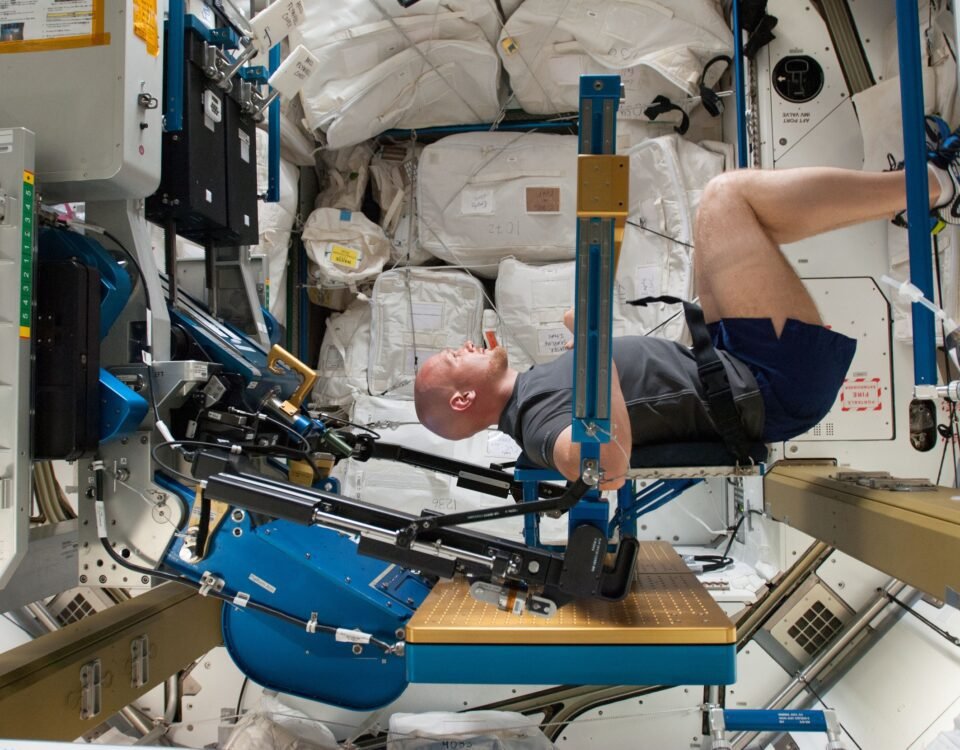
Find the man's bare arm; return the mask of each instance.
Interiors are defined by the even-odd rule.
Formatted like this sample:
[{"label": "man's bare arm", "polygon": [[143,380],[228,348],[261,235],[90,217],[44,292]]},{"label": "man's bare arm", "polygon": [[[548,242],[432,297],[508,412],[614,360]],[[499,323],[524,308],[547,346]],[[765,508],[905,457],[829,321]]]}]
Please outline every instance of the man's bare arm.
[{"label": "man's bare arm", "polygon": [[[620,385],[616,364],[612,362],[611,393],[611,440],[601,445],[600,452],[600,463],[604,479],[599,487],[604,490],[616,490],[624,484],[632,446],[632,430],[625,402]],[[579,444],[572,442],[572,427],[567,427],[559,435],[554,445],[553,456],[555,467],[570,481],[576,480],[580,475],[580,453]]]}]

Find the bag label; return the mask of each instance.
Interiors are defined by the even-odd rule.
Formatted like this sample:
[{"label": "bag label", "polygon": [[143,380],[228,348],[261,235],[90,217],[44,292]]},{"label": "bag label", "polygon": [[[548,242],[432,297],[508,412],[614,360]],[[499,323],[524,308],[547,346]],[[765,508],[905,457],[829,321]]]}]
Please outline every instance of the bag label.
[{"label": "bag label", "polygon": [[542,328],[538,330],[538,352],[542,355],[559,355],[566,351],[566,343],[573,338],[569,330],[564,326],[560,325],[559,327]]},{"label": "bag label", "polygon": [[443,303],[435,303],[415,302],[412,304],[413,320],[413,329],[416,331],[434,331],[438,330],[442,327],[443,309]]},{"label": "bag label", "polygon": [[461,193],[461,215],[489,215],[494,213],[496,208],[496,203],[493,188],[464,188]]},{"label": "bag label", "polygon": [[525,195],[526,199],[526,213],[547,213],[554,214],[560,212],[560,187],[527,187]]},{"label": "bag label", "polygon": [[330,259],[332,263],[345,267],[353,269],[357,269],[360,263],[361,253],[357,250],[336,244],[332,244],[330,251]]}]

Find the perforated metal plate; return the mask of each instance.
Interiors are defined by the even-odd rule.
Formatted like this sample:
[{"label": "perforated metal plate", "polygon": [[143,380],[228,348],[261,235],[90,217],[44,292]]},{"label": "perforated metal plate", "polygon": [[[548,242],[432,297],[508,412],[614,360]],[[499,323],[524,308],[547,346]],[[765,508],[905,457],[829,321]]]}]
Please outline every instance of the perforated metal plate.
[{"label": "perforated metal plate", "polygon": [[736,639],[735,627],[667,542],[643,542],[640,547],[633,591],[621,602],[593,600],[574,602],[563,607],[550,619],[530,615],[516,616],[475,600],[469,594],[469,583],[463,579],[439,583],[407,625],[407,641],[412,644],[569,644],[574,645],[733,644]]}]

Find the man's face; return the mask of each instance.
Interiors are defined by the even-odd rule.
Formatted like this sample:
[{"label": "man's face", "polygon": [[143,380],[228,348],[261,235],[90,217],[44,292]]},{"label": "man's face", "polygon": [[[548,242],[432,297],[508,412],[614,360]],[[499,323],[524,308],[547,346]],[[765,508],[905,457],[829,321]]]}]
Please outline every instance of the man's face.
[{"label": "man's face", "polygon": [[471,341],[467,341],[460,349],[445,349],[435,356],[440,360],[442,377],[456,388],[476,388],[496,380],[506,371],[508,364],[506,350],[502,347],[491,349],[479,349]]}]

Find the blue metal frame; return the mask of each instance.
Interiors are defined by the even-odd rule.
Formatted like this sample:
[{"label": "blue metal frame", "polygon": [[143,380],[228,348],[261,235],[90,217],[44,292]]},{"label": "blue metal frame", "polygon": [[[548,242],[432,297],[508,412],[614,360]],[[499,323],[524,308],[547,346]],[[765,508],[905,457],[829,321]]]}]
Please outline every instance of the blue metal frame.
[{"label": "blue metal frame", "polygon": [[733,0],[732,9],[732,26],[734,42],[734,83],[736,106],[737,138],[737,159],[739,168],[745,168],[747,164],[747,138],[745,118],[746,107],[742,32],[740,26],[740,0]]},{"label": "blue metal frame", "polygon": [[[280,196],[280,103],[279,99],[275,99],[268,107],[268,187],[265,202],[274,203],[279,202]],[[281,52],[280,45],[276,45],[269,51],[269,70],[271,75],[279,68],[281,60]]]},{"label": "blue metal frame", "polygon": [[[930,208],[926,159],[925,118],[918,4],[917,0],[897,0],[896,6],[901,102],[907,193],[907,210],[910,272],[911,282],[930,300],[934,300],[932,256],[928,217]],[[934,318],[932,313],[920,304],[913,303],[912,315],[915,385],[935,385],[937,380]]]},{"label": "blue metal frame", "polygon": [[[599,350],[601,338],[612,339],[612,284],[614,273],[610,273],[611,289],[607,290],[606,331],[600,331],[601,310],[602,248],[599,243],[591,243],[585,251],[590,255],[586,267],[588,279],[581,279],[584,250],[581,246],[581,222],[578,216],[576,236],[577,257],[575,287],[579,291],[585,282],[589,288],[587,310],[579,302],[575,307],[574,370],[573,403],[578,403],[580,389],[586,389],[585,402],[585,415],[578,417],[574,412],[572,426],[572,440],[580,444],[581,461],[600,458],[600,444],[610,442],[611,419],[598,417],[601,412],[610,414],[609,398],[612,358],[609,354],[606,364],[606,385],[607,399],[604,410],[599,402],[600,373]],[[604,102],[611,100],[619,102],[621,94],[621,78],[616,75],[590,75],[580,77],[580,98],[579,155],[611,154],[615,152],[616,136],[615,114],[609,126],[604,111]],[[579,348],[587,347],[587,371],[582,378],[576,370],[579,359]],[[614,251],[614,223],[610,218],[607,246],[612,257]],[[581,340],[575,333],[581,329],[581,319],[586,315],[586,340]],[[584,127],[584,110],[589,106],[589,128]],[[585,142],[584,133],[586,129],[590,134],[590,142]],[[602,219],[592,218],[591,223],[600,223]],[[605,132],[612,133],[608,141],[604,137]]]},{"label": "blue metal frame", "polygon": [[165,77],[166,91],[164,115],[163,119],[165,132],[181,132],[183,125],[183,103],[185,44],[185,0],[169,0],[168,19],[165,24]]},{"label": "blue metal frame", "polygon": [[462,684],[467,676],[471,684],[583,684],[606,685],[683,685],[696,684],[727,685],[736,682],[736,644],[708,645],[670,644],[648,645],[588,645],[575,643],[551,645],[468,645],[408,643],[406,651],[407,679],[411,682]]}]

